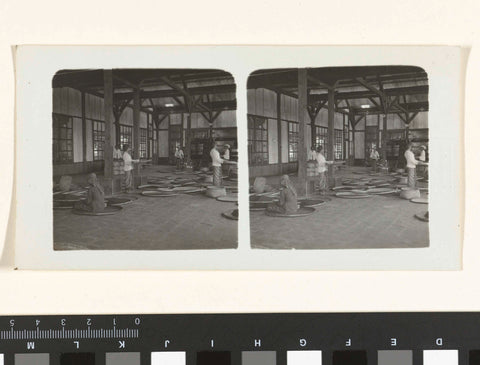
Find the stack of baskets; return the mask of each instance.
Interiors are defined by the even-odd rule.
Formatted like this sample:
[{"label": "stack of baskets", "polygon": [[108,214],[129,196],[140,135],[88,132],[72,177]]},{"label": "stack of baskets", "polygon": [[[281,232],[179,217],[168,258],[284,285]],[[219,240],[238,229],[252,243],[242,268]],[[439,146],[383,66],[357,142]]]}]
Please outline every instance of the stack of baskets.
[{"label": "stack of baskets", "polygon": [[113,175],[119,175],[124,174],[124,164],[123,160],[114,160],[113,163]]},{"label": "stack of baskets", "polygon": [[306,168],[306,176],[309,177],[315,176],[318,174],[317,171],[317,165],[316,161],[307,161]]}]

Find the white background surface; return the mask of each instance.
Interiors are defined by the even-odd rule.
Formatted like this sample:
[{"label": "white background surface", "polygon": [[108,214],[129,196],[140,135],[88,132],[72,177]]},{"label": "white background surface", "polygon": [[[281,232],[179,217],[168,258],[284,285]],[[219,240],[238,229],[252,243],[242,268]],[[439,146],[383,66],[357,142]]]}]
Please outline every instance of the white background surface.
[{"label": "white background surface", "polygon": [[[266,1],[260,3],[250,0],[230,4],[223,1],[165,3],[157,0],[132,3],[86,1],[74,4],[62,1],[34,2],[5,0],[0,3],[0,82],[2,164],[0,206],[0,236],[6,235],[8,244],[2,258],[0,274],[0,314],[53,313],[142,313],[311,311],[480,310],[479,264],[480,256],[479,232],[480,174],[478,154],[479,129],[480,63],[479,4],[478,0],[444,1],[407,1],[391,3],[380,0],[331,2],[305,1],[292,2]],[[450,272],[134,272],[45,272],[12,271],[13,255],[13,230],[6,228],[10,208],[13,171],[13,129],[14,79],[11,46],[15,44],[215,44],[337,44],[460,45],[470,47],[465,99],[465,143],[466,191],[463,271]]]},{"label": "white background surface", "polygon": [[425,350],[423,354],[424,361],[424,365],[458,365],[458,350]]},{"label": "white background surface", "polygon": [[[17,96],[16,225],[15,265],[20,269],[95,269],[252,270],[449,270],[461,268],[461,224],[459,212],[464,198],[460,192],[462,151],[460,137],[462,126],[460,108],[460,87],[465,69],[460,47],[249,47],[167,47],[74,47],[20,46],[16,53]],[[53,251],[52,188],[51,140],[52,96],[51,85],[53,76],[58,70],[94,68],[173,68],[210,68],[226,70],[232,74],[237,85],[237,117],[239,148],[239,246],[237,250],[195,250],[113,251],[85,250]],[[250,248],[248,204],[247,125],[247,78],[252,71],[265,68],[378,65],[413,65],[423,68],[427,72],[429,80],[429,174],[431,183],[429,188],[430,246],[423,248],[303,250],[266,250]],[[416,206],[419,212],[427,210],[427,206]],[[35,150],[35,158],[24,152]]]}]

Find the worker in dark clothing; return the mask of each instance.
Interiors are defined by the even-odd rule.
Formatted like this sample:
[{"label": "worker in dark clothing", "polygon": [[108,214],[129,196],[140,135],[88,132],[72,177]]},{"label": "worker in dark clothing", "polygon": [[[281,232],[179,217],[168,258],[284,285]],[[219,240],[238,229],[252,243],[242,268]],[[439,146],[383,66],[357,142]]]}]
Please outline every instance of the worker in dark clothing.
[{"label": "worker in dark clothing", "polygon": [[95,173],[91,173],[88,177],[88,183],[89,185],[87,195],[87,199],[80,201],[75,204],[75,209],[87,211],[96,213],[101,212],[105,209],[105,196],[103,188],[98,181]]},{"label": "worker in dark clothing", "polygon": [[290,180],[288,175],[283,175],[280,182],[281,186],[280,198],[278,202],[270,204],[266,209],[270,212],[285,214],[294,213],[298,210],[297,193],[295,188],[293,184]]}]

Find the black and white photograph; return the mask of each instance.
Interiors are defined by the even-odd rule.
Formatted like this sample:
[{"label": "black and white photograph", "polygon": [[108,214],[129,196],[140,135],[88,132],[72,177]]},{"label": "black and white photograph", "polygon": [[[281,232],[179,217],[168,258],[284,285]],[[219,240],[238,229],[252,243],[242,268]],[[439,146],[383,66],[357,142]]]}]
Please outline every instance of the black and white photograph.
[{"label": "black and white photograph", "polygon": [[248,78],[248,154],[249,162],[251,247],[255,249],[331,249],[424,248],[429,246],[429,76],[423,68],[414,66],[355,66],[341,67],[266,69],[253,72]]},{"label": "black and white photograph", "polygon": [[226,71],[214,69],[65,69],[57,72],[52,80],[53,236],[54,250],[171,250],[232,249],[238,246],[237,229],[238,212],[237,205],[238,150],[236,112],[236,86],[232,75]]},{"label": "black and white photograph", "polygon": [[[155,46],[103,47],[25,46],[18,49],[16,128],[18,157],[16,215],[16,262],[19,268],[41,269],[226,270],[457,270],[461,265],[461,206],[462,202],[460,82],[462,51],[455,47],[291,47],[237,46],[225,47]],[[437,59],[451,60],[439,67]],[[34,162],[30,157],[25,151],[35,151]]]}]

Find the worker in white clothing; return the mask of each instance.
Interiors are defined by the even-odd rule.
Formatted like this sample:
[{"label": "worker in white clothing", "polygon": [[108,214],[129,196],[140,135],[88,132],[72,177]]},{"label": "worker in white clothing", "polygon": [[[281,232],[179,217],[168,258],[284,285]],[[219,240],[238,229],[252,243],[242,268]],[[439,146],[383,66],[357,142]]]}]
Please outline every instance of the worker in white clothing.
[{"label": "worker in white clothing", "polygon": [[[231,146],[228,144],[226,144],[222,147],[224,148],[223,159],[223,160],[228,161],[230,160],[230,150]],[[230,171],[231,169],[229,164],[224,164],[222,168],[223,172],[226,176],[228,176],[230,175]]]},{"label": "worker in white clothing", "polygon": [[125,192],[129,192],[133,190],[133,163],[137,163],[140,161],[137,159],[132,159],[131,154],[131,149],[130,147],[127,143],[124,147],[123,159],[124,163],[125,181]]},{"label": "worker in white clothing", "polygon": [[226,160],[230,160],[230,150],[231,146],[229,144],[225,144],[224,147],[224,152],[223,159]]},{"label": "worker in white clothing", "polygon": [[223,164],[225,160],[220,157],[219,147],[220,149],[220,147],[216,142],[213,148],[212,148],[210,152],[210,156],[212,160],[213,180],[213,185],[216,186],[222,186],[223,182],[222,181],[223,172],[222,174],[222,164]]},{"label": "worker in white clothing", "polygon": [[420,173],[426,181],[427,179],[428,181],[428,165],[426,162],[426,148],[423,144],[421,147],[420,145],[420,154],[418,158],[421,162],[425,163]]},{"label": "worker in white clothing", "polygon": [[370,159],[373,166],[373,169],[375,173],[377,172],[378,162],[378,161],[380,158],[378,151],[377,151],[375,146],[372,146],[370,155]]},{"label": "worker in white clothing", "polygon": [[123,156],[123,154],[121,150],[120,145],[116,144],[114,148],[113,157],[114,160],[122,160]]},{"label": "worker in white clothing", "polygon": [[236,164],[236,162],[234,161],[230,161],[226,159],[222,159],[220,155],[220,145],[216,142],[210,152],[210,156],[212,160],[213,178],[213,182],[214,186],[221,186],[223,185],[222,176],[223,176],[222,169],[222,165],[223,163],[228,164]]},{"label": "worker in white clothing", "polygon": [[423,144],[421,147],[420,145],[420,154],[418,159],[423,162],[426,162],[426,148]]},{"label": "worker in white clothing", "polygon": [[322,152],[323,147],[319,146],[317,149],[316,158],[317,163],[318,183],[318,187],[322,195],[326,195],[327,185],[327,179],[326,175],[327,169],[327,164],[331,164],[334,162],[332,161],[326,161],[326,160]]},{"label": "worker in white clothing", "polygon": [[404,156],[406,160],[406,167],[408,175],[408,179],[407,181],[408,187],[413,188],[417,187],[416,186],[416,166],[424,164],[422,161],[416,160],[415,156],[412,150],[412,143],[408,143],[407,145],[407,149],[404,154]]}]

